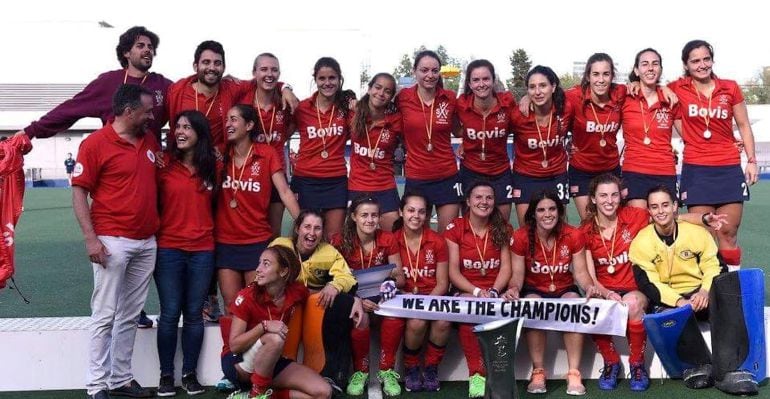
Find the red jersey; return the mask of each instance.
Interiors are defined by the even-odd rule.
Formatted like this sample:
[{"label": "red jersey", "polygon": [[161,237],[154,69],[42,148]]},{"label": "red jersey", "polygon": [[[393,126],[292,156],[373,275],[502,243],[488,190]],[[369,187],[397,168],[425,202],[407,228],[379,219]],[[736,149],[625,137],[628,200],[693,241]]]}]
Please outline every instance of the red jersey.
[{"label": "red jersey", "polygon": [[240,168],[233,166],[231,151],[230,161],[224,166],[226,174],[225,179],[221,184],[216,209],[215,239],[217,243],[231,244],[251,244],[268,240],[273,234],[267,217],[272,187],[272,175],[282,170],[280,161],[273,148],[264,144],[254,143],[251,147],[251,153]]},{"label": "red jersey", "polygon": [[353,249],[349,252],[343,252],[341,248],[343,240],[342,234],[336,233],[331,237],[330,242],[344,257],[351,270],[360,270],[367,269],[374,266],[379,266],[389,264],[388,258],[392,255],[399,254],[399,247],[393,234],[379,229],[375,233],[375,246],[373,250],[369,252],[363,251],[360,245],[360,240],[356,237],[353,241]]},{"label": "red jersey", "polygon": [[[682,132],[680,132],[684,142],[683,162],[689,164],[711,166],[740,165],[740,150],[735,145],[736,139],[733,133],[733,106],[745,102],[740,88],[735,81],[713,78],[715,87],[710,98],[696,91],[691,77],[683,77],[667,85],[678,96],[681,107],[675,118],[682,121]],[[709,138],[704,137],[710,134]],[[708,130],[709,134],[704,133]]]},{"label": "red jersey", "polygon": [[477,109],[473,105],[474,97],[473,93],[465,93],[457,99],[457,115],[462,127],[463,148],[464,156],[462,162],[463,166],[476,173],[486,175],[498,175],[507,171],[510,167],[510,160],[507,149],[507,140],[512,131],[510,117],[511,110],[518,105],[510,92],[496,93],[497,103],[489,112],[486,117]]},{"label": "red jersey", "polygon": [[[623,164],[623,171],[653,175],[675,175],[676,171],[671,142],[674,117],[679,111],[679,103],[672,107],[668,103],[659,87],[658,91],[658,102],[649,107],[643,96],[628,96],[623,104],[623,118],[622,125],[625,144]],[[645,145],[645,136],[650,140]]]},{"label": "red jersey", "polygon": [[401,229],[393,233],[398,245],[402,262],[406,282],[403,290],[407,293],[415,293],[413,288],[417,287],[417,294],[429,295],[436,285],[436,271],[438,263],[444,262],[448,262],[448,252],[445,239],[440,235],[434,231],[428,228],[424,228],[418,253],[411,252],[406,244],[403,230]]},{"label": "red jersey", "polygon": [[[293,133],[294,123],[294,118],[290,109],[283,110],[281,104],[274,104],[267,110],[255,106],[256,85],[256,81],[250,81],[248,90],[241,99],[241,103],[253,106],[258,113],[259,123],[257,127],[258,134],[256,140],[259,143],[266,143],[275,149],[281,161],[282,165],[286,171],[285,156],[284,157],[286,143]],[[279,82],[277,90],[280,90],[281,85]],[[266,135],[267,131],[271,132]]]},{"label": "red jersey", "polygon": [[113,128],[113,124],[108,124],[90,135],[81,143],[71,185],[81,187],[90,193],[92,201],[90,213],[94,230],[97,235],[117,236],[135,239],[145,239],[155,234],[159,226],[159,220],[157,208],[157,195],[155,153],[161,149],[153,134],[146,134],[136,139],[136,144],[132,144],[120,137]]},{"label": "red jersey", "polygon": [[[255,299],[257,285],[254,283],[239,291],[238,295],[229,308],[232,315],[246,322],[246,332],[254,328],[265,320],[282,320],[284,324],[288,325],[296,307],[303,305],[310,293],[307,288],[300,282],[295,281],[288,284],[285,289],[285,294],[283,306],[279,307],[268,297],[261,298],[259,301]],[[229,345],[229,339],[224,339],[223,354],[230,352]]]},{"label": "red jersey", "polygon": [[571,271],[572,255],[584,249],[585,245],[585,239],[581,231],[574,227],[563,223],[561,231],[555,243],[555,247],[543,249],[540,240],[535,233],[534,260],[530,253],[528,230],[527,226],[517,229],[512,236],[510,247],[513,254],[525,257],[525,277],[524,286],[532,287],[544,292],[550,292],[549,287],[552,283],[556,286],[554,292],[559,292],[575,285]]},{"label": "red jersey", "polygon": [[[555,116],[555,110],[549,131],[548,123],[538,129],[534,112],[529,112],[528,116],[524,116],[516,106],[511,111],[511,118],[514,131],[514,157],[513,168],[514,172],[524,175],[535,177],[551,177],[567,172],[567,158],[564,146],[564,141],[573,119],[573,110],[570,102],[566,102],[563,115]],[[543,160],[547,160],[547,165],[543,166]]]},{"label": "red jersey", "polygon": [[[626,96],[626,86],[612,84],[609,92],[610,98],[609,102],[602,107],[592,102],[590,94],[590,88],[584,92],[579,84],[565,92],[568,101],[574,105],[574,119],[572,124],[573,144],[575,151],[569,162],[571,166],[582,171],[593,173],[608,171],[616,168],[619,164],[619,152],[617,144],[617,133],[620,127],[622,106]],[[601,146],[603,137],[605,146]]]},{"label": "red jersey", "polygon": [[208,251],[214,249],[213,186],[206,186],[201,178],[190,170],[179,160],[167,154],[164,154],[165,167],[158,170],[157,174],[160,214],[160,227],[157,234],[157,244],[159,248],[166,248],[179,249],[187,251]]},{"label": "red jersey", "polygon": [[394,152],[402,132],[402,115],[397,113],[387,114],[383,120],[372,126],[371,121],[367,120],[368,129],[368,138],[365,132],[351,135],[351,144],[352,150],[350,160],[350,173],[348,183],[348,189],[354,191],[365,191],[370,192],[387,190],[396,188],[393,166]]},{"label": "red jersey", "polygon": [[[629,259],[628,252],[632,241],[640,230],[649,225],[649,215],[646,209],[625,206],[618,209],[617,215],[618,219],[614,239],[603,239],[599,233],[594,222],[584,223],[580,228],[586,239],[586,249],[591,251],[597,280],[608,289],[619,291],[629,291],[638,289],[633,274],[632,264]],[[613,272],[608,271],[611,264]]]},{"label": "red jersey", "polygon": [[247,84],[239,84],[229,79],[220,80],[218,91],[208,99],[204,94],[197,91],[193,83],[197,82],[197,75],[192,75],[171,85],[168,92],[167,110],[169,118],[169,135],[167,135],[167,143],[173,142],[173,136],[175,129],[175,120],[177,115],[185,110],[196,110],[204,114],[208,120],[213,143],[216,148],[223,152],[226,145],[224,127],[227,113],[233,105],[237,104],[248,88]]},{"label": "red jersey", "polygon": [[[300,102],[295,113],[295,119],[300,136],[300,146],[294,171],[294,175],[306,177],[321,178],[347,176],[347,172],[345,156],[345,145],[349,137],[349,127],[353,113],[344,111],[335,106],[331,107],[325,112],[319,111],[316,106],[317,91],[311,97]],[[326,154],[326,159],[322,156]]]},{"label": "red jersey", "polygon": [[477,236],[471,228],[469,220],[462,217],[457,217],[447,227],[444,233],[445,239],[459,245],[459,254],[460,270],[462,274],[468,281],[482,289],[488,289],[493,287],[501,266],[501,249],[493,244],[490,230],[482,237]]},{"label": "red jersey", "polygon": [[[452,91],[441,88],[436,88],[436,94],[433,103],[429,105],[424,104],[418,95],[417,85],[402,89],[396,98],[396,103],[403,117],[403,130],[406,153],[406,177],[410,179],[429,180],[439,180],[455,175],[457,171],[457,165],[451,143],[456,102],[456,94]],[[429,142],[428,137],[429,130],[431,138]],[[427,151],[430,143],[431,151]]]}]

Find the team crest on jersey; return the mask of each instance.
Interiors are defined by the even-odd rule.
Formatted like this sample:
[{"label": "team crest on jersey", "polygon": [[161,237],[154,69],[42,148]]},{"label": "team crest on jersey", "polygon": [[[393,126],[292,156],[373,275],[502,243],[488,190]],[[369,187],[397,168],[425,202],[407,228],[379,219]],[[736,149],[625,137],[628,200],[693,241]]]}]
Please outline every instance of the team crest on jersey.
[{"label": "team crest on jersey", "polygon": [[688,249],[684,249],[677,255],[683,260],[689,260],[695,258],[696,255],[692,251]]},{"label": "team crest on jersey", "polygon": [[565,258],[570,256],[570,251],[568,246],[566,245],[562,245],[560,248],[559,253],[561,258]]},{"label": "team crest on jersey", "polygon": [[164,100],[164,96],[162,91],[160,90],[155,90],[154,95],[155,93],[155,106],[160,106],[163,104]]},{"label": "team crest on jersey", "polygon": [[284,112],[282,111],[277,111],[275,115],[275,119],[277,124],[280,124],[284,122]]},{"label": "team crest on jersey", "polygon": [[655,258],[651,261],[656,265],[661,265],[663,262],[663,260],[659,254],[656,254]]},{"label": "team crest on jersey", "polygon": [[497,113],[497,122],[498,124],[505,123],[507,119],[507,116],[505,112],[501,110],[501,111]]},{"label": "team crest on jersey", "polygon": [[655,114],[655,119],[658,125],[667,127],[669,126],[670,116],[670,112],[669,108],[663,107],[659,109],[658,109],[656,113]]},{"label": "team crest on jersey", "polygon": [[235,301],[235,305],[238,306],[240,306],[242,303],[244,299],[242,295],[238,295],[238,296]]},{"label": "team crest on jersey", "polygon": [[722,94],[718,96],[718,104],[724,106],[729,105],[730,101],[730,97],[729,96],[725,94]]},{"label": "team crest on jersey", "polygon": [[383,251],[379,251],[376,256],[374,260],[374,264],[380,264],[384,263],[384,255],[385,255]]},{"label": "team crest on jersey", "polygon": [[623,229],[621,236],[622,240],[626,243],[630,243],[633,239],[633,238],[629,230],[627,229]]},{"label": "team crest on jersey", "polygon": [[344,121],[345,117],[345,115],[343,111],[341,110],[337,110],[335,118]]},{"label": "team crest on jersey", "polygon": [[383,128],[381,131],[380,137],[380,141],[384,144],[388,143],[391,137],[391,133],[390,132],[387,128]]},{"label": "team crest on jersey", "polygon": [[437,120],[437,123],[441,123],[444,124],[448,123],[449,112],[448,107],[448,103],[443,101],[438,104],[438,108],[435,111],[436,116]]},{"label": "team crest on jersey", "polygon": [[431,264],[435,263],[435,257],[434,253],[432,249],[426,249],[425,256],[425,260],[426,264]]},{"label": "team crest on jersey", "polygon": [[153,150],[148,149],[146,153],[147,158],[149,159],[151,163],[155,163],[156,157],[155,159],[155,154],[151,151]]},{"label": "team crest on jersey", "polygon": [[258,176],[260,175],[261,167],[261,162],[259,161],[254,161],[256,162],[252,163],[250,170],[251,176]]},{"label": "team crest on jersey", "polygon": [[83,174],[84,169],[83,165],[79,162],[75,165],[73,172],[73,177],[78,177]]}]

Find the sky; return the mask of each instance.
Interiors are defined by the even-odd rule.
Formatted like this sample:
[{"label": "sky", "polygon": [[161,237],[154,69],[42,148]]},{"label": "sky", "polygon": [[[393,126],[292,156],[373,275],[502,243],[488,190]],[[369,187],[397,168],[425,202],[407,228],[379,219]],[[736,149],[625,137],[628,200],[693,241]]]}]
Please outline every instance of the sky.
[{"label": "sky", "polygon": [[[514,49],[524,48],[534,64],[549,65],[560,74],[572,71],[574,61],[585,61],[593,52],[607,52],[626,73],[639,49],[654,47],[663,55],[664,79],[673,80],[681,74],[680,50],[687,41],[698,38],[707,40],[715,47],[715,73],[742,83],[757,76],[764,66],[770,66],[770,41],[767,34],[767,14],[760,11],[762,2],[738,0],[726,1],[604,1],[594,0],[566,1],[473,1],[462,7],[458,1],[338,1],[334,0],[300,1],[159,1],[26,0],[7,4],[0,18],[0,30],[6,55],[0,63],[0,83],[87,83],[103,71],[119,68],[114,49],[120,34],[133,25],[143,25],[161,36],[158,53],[152,69],[175,81],[192,73],[193,51],[202,40],[217,40],[225,46],[227,73],[248,80],[255,55],[269,50],[281,60],[282,80],[291,83],[300,99],[312,93],[312,66],[319,56],[332,56],[340,61],[347,88],[358,91],[360,70],[392,72],[403,54],[423,45],[431,49],[443,44],[454,57],[469,60],[483,57],[492,61],[503,80],[511,76],[508,58]],[[115,28],[100,28],[98,22],[105,21]]]}]

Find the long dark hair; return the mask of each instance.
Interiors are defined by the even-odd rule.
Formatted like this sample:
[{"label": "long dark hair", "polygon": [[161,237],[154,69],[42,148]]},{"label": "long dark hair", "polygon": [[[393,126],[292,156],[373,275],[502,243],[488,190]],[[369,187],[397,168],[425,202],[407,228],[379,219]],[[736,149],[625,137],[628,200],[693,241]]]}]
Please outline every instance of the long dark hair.
[{"label": "long dark hair", "polygon": [[[352,132],[353,137],[356,138],[366,133],[366,124],[371,114],[369,103],[370,96],[368,92],[357,102],[355,110],[355,117],[353,121]],[[391,74],[383,72],[375,74],[368,84],[368,88],[371,89],[379,78],[383,78],[387,79],[393,84],[393,93],[384,113],[391,114],[395,112],[396,108],[393,100],[397,86],[397,83],[395,79]]]},{"label": "long dark hair", "polygon": [[[589,197],[594,198],[599,185],[606,184],[615,184],[621,192],[623,188],[621,179],[611,173],[605,173],[595,177],[590,181],[588,193]],[[590,224],[593,226],[592,231],[598,232],[597,227],[594,222],[594,219],[598,212],[596,204],[589,200],[586,209],[586,214],[582,221],[583,224]],[[626,201],[621,198],[620,206],[624,205]]]},{"label": "long dark hair", "polygon": [[[291,249],[279,245],[271,247],[265,249],[263,253],[268,252],[272,252],[276,257],[278,264],[281,269],[288,269],[288,274],[283,278],[286,285],[296,281],[302,268],[301,263],[295,252]],[[249,285],[253,285],[254,299],[259,303],[265,303],[271,300],[267,295],[266,287],[260,286],[254,282]]]},{"label": "long dark hair", "polygon": [[533,195],[524,216],[524,221],[527,228],[529,243],[529,254],[534,265],[535,245],[535,240],[537,228],[536,213],[537,206],[539,202],[545,199],[551,199],[556,205],[558,215],[557,222],[552,231],[553,236],[558,237],[565,222],[565,207],[555,192],[551,190],[541,190]]},{"label": "long dark hair", "polygon": [[554,71],[550,67],[539,65],[537,65],[528,72],[525,80],[528,84],[531,77],[535,74],[540,74],[546,77],[550,84],[551,84],[555,87],[552,98],[556,116],[559,117],[563,116],[566,101],[566,97],[563,88],[561,87],[560,80]]},{"label": "long dark hair", "polygon": [[351,99],[355,99],[355,93],[350,90],[343,90],[342,88],[344,84],[344,78],[341,72],[340,64],[333,57],[321,57],[316,62],[314,66],[313,78],[315,79],[320,71],[321,68],[327,67],[333,70],[338,75],[340,83],[339,87],[334,96],[333,102],[337,109],[341,110],[346,116],[350,110],[349,107],[349,102]]},{"label": "long dark hair", "polygon": [[581,81],[581,88],[584,92],[590,85],[590,77],[592,65],[596,63],[604,61],[609,63],[610,67],[611,78],[610,85],[610,93],[615,85],[613,82],[616,75],[616,71],[613,60],[608,54],[604,53],[594,53],[588,58]]},{"label": "long dark hair", "polygon": [[345,221],[342,228],[342,242],[339,249],[343,255],[348,255],[353,251],[354,243],[357,238],[357,226],[353,218],[353,214],[356,213],[361,205],[370,204],[376,205],[379,210],[379,203],[374,197],[364,194],[353,199],[348,209]]},{"label": "long dark hair", "polygon": [[[195,110],[186,110],[178,114],[174,121],[174,125],[178,127],[178,122],[183,116],[187,119],[197,136],[197,142],[193,149],[193,164],[205,187],[216,187],[216,155],[210,131],[209,122],[203,113]],[[177,149],[175,144],[171,144],[175,158],[181,159],[183,155],[181,150]],[[168,143],[175,143],[175,139],[171,138]],[[168,134],[174,134],[172,131]]]},{"label": "long dark hair", "polygon": [[[633,68],[632,68],[628,78],[632,82],[637,82],[641,80],[634,70],[634,68],[639,68],[640,59],[643,54],[647,52],[651,52],[655,54],[658,58],[660,67],[661,67],[661,72],[663,67],[662,61],[662,57],[658,51],[652,48],[647,48],[640,51],[636,54]],[[660,80],[660,77],[657,79]]]},{"label": "long dark hair", "polygon": [[[295,248],[297,244],[299,236],[297,232],[307,216],[316,216],[321,219],[323,226],[323,217],[322,213],[318,210],[310,209],[304,209],[300,211],[297,217],[293,222],[292,235],[292,242]],[[324,239],[322,234],[320,241],[323,243]]]},{"label": "long dark hair", "polygon": [[[707,49],[713,62],[714,59],[714,52],[713,48],[711,44],[704,40],[697,39],[687,42],[682,50],[681,57],[684,66],[686,66],[691,52],[696,49],[702,47]],[[689,73],[685,67],[684,74],[685,76],[689,76]],[[711,76],[715,76],[712,69]]]},{"label": "long dark hair", "polygon": [[[241,117],[247,122],[245,123],[252,122],[254,127],[248,131],[250,141],[254,143],[258,134],[256,129],[259,124],[258,117],[255,109],[251,105],[241,104],[236,104],[231,109],[236,109]],[[225,181],[227,176],[227,165],[232,161],[230,154],[233,145],[228,142],[223,155],[223,162],[224,166],[221,171],[222,181]]]},{"label": "long dark hair", "polygon": [[[426,212],[428,212],[426,223],[429,222],[430,214],[432,206],[428,201],[427,197],[418,191],[416,190],[406,190],[400,200],[399,210],[403,211],[408,200],[413,197],[421,199],[425,204],[426,208]],[[404,227],[404,221],[403,216],[395,220],[392,227],[392,231],[394,232]]]},{"label": "long dark hair", "polygon": [[489,61],[485,59],[478,59],[469,63],[466,68],[464,86],[463,93],[472,93],[470,86],[471,78],[471,74],[475,69],[482,68],[487,68],[490,72],[492,76],[493,82],[493,93],[494,91],[494,86],[496,82],[496,75],[495,70],[493,64]]},{"label": "long dark hair", "polygon": [[[508,228],[508,224],[498,207],[493,205],[492,211],[489,217],[489,225],[493,244],[499,249],[503,249],[509,242],[510,236]],[[467,202],[471,197],[473,190],[479,187],[489,187],[494,194],[494,187],[487,181],[480,180],[472,183],[467,191],[465,191],[466,207],[465,214],[469,214],[469,210],[467,207]]]}]

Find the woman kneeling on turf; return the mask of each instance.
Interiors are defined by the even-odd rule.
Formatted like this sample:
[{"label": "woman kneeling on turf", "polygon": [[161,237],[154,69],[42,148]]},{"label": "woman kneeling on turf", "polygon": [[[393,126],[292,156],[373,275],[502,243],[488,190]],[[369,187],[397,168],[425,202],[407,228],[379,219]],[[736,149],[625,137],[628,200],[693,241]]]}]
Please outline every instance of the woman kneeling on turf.
[{"label": "woman kneeling on turf", "polygon": [[232,322],[229,337],[229,349],[235,356],[227,355],[223,358],[232,360],[223,369],[231,381],[251,382],[251,390],[233,393],[229,398],[238,399],[255,398],[266,399],[272,395],[280,399],[299,398],[329,398],[331,394],[331,386],[319,375],[311,369],[290,360],[282,356],[285,340],[289,330],[286,324],[291,317],[295,307],[301,307],[308,297],[308,290],[302,283],[297,281],[301,266],[299,260],[291,249],[283,247],[272,247],[264,250],[259,260],[254,282],[240,292],[231,306]]}]

